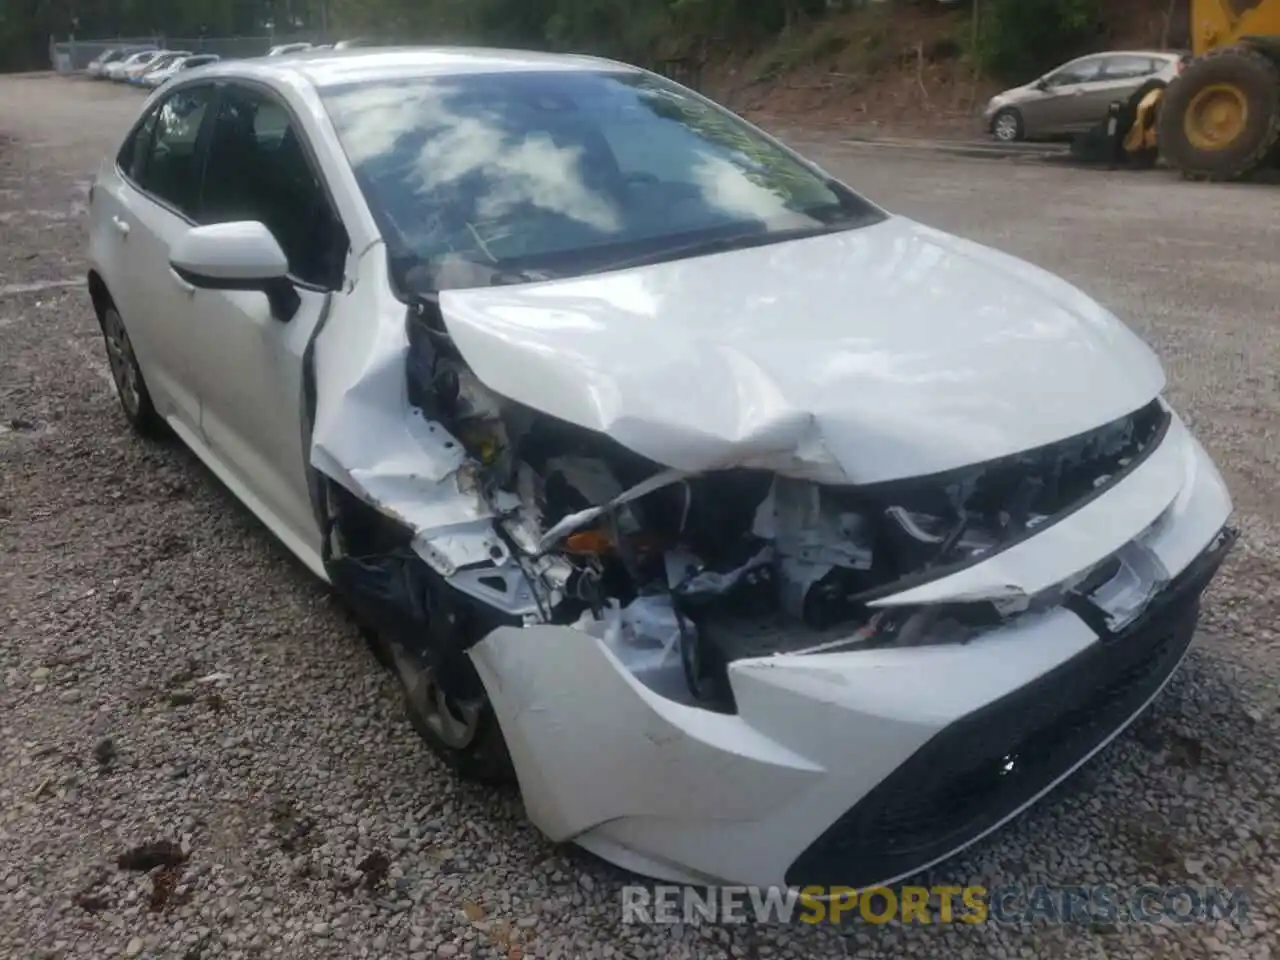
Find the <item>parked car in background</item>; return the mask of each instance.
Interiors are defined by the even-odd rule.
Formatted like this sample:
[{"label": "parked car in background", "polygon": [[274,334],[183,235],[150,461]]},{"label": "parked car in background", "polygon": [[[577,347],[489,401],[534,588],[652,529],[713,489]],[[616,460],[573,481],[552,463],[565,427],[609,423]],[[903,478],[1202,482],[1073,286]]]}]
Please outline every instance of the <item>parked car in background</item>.
[{"label": "parked car in background", "polygon": [[279,56],[293,53],[306,51],[312,49],[312,44],[305,42],[296,42],[274,46],[267,52],[267,56]]},{"label": "parked car in background", "polygon": [[222,59],[217,54],[194,54],[180,57],[156,70],[148,71],[142,78],[143,84],[150,88],[158,88],[171,79],[188,70],[218,62]]},{"label": "parked car in background", "polygon": [[103,77],[115,81],[122,81],[126,76],[128,72],[136,68],[144,67],[152,62],[162,51],[155,49],[148,49],[133,53],[122,59],[108,64],[103,71]]},{"label": "parked car in background", "polygon": [[333,44],[333,49],[338,50],[367,47],[372,47],[378,45],[376,41],[366,38],[352,38],[339,41]]},{"label": "parked car in background", "polygon": [[135,48],[121,47],[119,48],[112,48],[104,51],[87,65],[86,72],[90,77],[100,78],[108,65],[122,60],[133,52]]},{"label": "parked car in background", "polygon": [[160,85],[160,77],[168,75],[172,70],[185,61],[188,55],[179,54],[158,57],[150,66],[134,79],[135,84],[146,88],[153,89]]},{"label": "parked car in background", "polygon": [[131,68],[123,72],[122,80],[133,85],[148,86],[144,78],[155,71],[163,69],[183,58],[190,55],[190,51],[162,51],[148,63],[140,66]]},{"label": "parked car in background", "polygon": [[983,113],[986,130],[999,141],[1012,142],[1027,139],[1052,139],[1084,133],[1106,119],[1112,101],[1127,101],[1141,90],[1166,85],[1178,74],[1188,57],[1185,53],[1164,51],[1114,51],[1082,57],[1064,64],[1030,83],[1004,91],[991,99]]}]

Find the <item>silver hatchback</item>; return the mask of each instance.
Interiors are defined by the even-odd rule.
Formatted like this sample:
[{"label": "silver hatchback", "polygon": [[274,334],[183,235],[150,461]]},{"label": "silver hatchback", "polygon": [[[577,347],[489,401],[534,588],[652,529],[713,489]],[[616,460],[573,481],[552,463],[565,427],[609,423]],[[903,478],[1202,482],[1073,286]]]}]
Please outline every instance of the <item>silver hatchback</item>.
[{"label": "silver hatchback", "polygon": [[1082,57],[1064,64],[1030,83],[1004,91],[991,99],[984,112],[984,126],[999,141],[1012,142],[1024,139],[1046,139],[1083,133],[1106,119],[1110,102],[1127,99],[1152,82],[1167,84],[1178,74],[1188,56],[1180,52],[1158,51],[1115,51]]}]

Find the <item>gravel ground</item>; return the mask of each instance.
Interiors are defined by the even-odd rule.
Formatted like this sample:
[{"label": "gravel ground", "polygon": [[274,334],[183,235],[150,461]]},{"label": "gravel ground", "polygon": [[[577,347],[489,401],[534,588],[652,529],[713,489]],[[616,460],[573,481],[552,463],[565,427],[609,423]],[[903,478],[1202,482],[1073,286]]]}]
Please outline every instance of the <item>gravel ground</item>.
[{"label": "gravel ground", "polygon": [[83,286],[84,196],[93,169],[139,107],[132,91],[46,76],[0,79],[0,787],[0,956],[589,957],[1045,956],[1271,957],[1280,924],[1277,611],[1280,322],[1280,191],[1181,184],[1161,174],[1109,174],[1036,164],[975,161],[818,142],[811,152],[887,206],[1029,258],[1083,285],[1132,322],[1165,358],[1173,396],[1222,465],[1236,496],[1244,538],[1211,594],[1196,651],[1157,704],[1140,722],[1048,801],[929,878],[934,883],[1241,884],[1251,891],[1251,915],[1244,925],[899,927],[633,926],[620,922],[621,872],[545,840],[525,821],[518,797],[460,785],[440,768],[410,731],[392,680],[377,668],[341,611],[181,447],[147,445],[129,435],[114,400],[100,339]]}]

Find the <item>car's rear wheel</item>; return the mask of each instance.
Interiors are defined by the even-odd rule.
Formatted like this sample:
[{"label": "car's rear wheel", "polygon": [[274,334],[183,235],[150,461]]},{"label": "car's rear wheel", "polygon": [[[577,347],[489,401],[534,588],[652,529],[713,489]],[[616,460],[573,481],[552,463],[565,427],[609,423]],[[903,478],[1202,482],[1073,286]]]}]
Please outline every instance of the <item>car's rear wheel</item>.
[{"label": "car's rear wheel", "polygon": [[99,319],[104,338],[110,370],[121,406],[130,425],[138,434],[151,438],[158,438],[165,435],[167,426],[154,407],[123,319],[114,303],[108,302],[99,310]]},{"label": "car's rear wheel", "polygon": [[1025,132],[1024,122],[1022,116],[1016,108],[1006,108],[999,111],[992,120],[992,133],[996,140],[1007,143],[1019,142],[1024,138]]}]

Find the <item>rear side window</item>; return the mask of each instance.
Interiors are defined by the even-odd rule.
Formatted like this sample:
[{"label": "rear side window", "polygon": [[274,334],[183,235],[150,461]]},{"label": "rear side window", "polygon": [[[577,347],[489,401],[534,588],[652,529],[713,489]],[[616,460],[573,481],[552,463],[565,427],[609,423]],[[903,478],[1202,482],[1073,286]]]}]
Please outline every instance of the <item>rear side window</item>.
[{"label": "rear side window", "polygon": [[135,153],[141,151],[141,156],[134,156],[133,175],[141,189],[189,217],[194,217],[198,205],[200,189],[200,172],[197,162],[197,142],[202,123],[212,97],[213,89],[210,85],[180,89],[162,102],[148,122],[151,128],[149,139],[134,146]]},{"label": "rear side window", "polygon": [[135,180],[154,128],[158,111],[153,110],[146,117],[132,132],[126,139],[117,157],[117,164],[124,174]]},{"label": "rear side window", "polygon": [[1156,72],[1162,65],[1159,61],[1153,58],[1140,56],[1117,56],[1107,58],[1101,78],[1111,80],[1136,79],[1150,75]]}]

